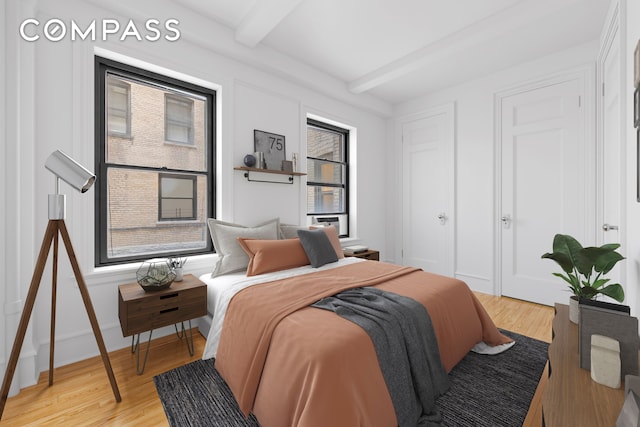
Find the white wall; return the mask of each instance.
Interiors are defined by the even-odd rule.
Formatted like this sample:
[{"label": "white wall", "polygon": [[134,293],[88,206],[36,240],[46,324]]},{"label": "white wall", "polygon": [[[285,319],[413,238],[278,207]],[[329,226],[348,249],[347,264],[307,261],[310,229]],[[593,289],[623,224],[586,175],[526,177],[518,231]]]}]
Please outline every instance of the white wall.
[{"label": "white wall", "polygon": [[626,199],[626,219],[627,231],[626,235],[627,249],[626,254],[627,258],[626,273],[626,303],[632,306],[633,314],[637,316],[640,309],[640,204],[636,199],[637,183],[639,170],[637,161],[638,157],[638,151],[636,131],[633,126],[633,99],[634,51],[640,38],[640,25],[638,19],[640,15],[640,0],[623,0],[621,4],[626,13],[622,20],[622,33],[624,58],[622,78],[626,109],[623,115],[624,128],[621,134],[626,152],[626,160],[627,182],[625,195]]},{"label": "white wall", "polygon": [[[250,183],[232,167],[241,165],[244,155],[253,151],[253,129],[260,129],[286,135],[287,157],[293,151],[305,155],[306,118],[308,112],[357,128],[352,160],[359,185],[354,186],[351,211],[358,224],[350,230],[355,239],[381,250],[384,258],[387,240],[385,229],[386,112],[391,108],[367,95],[354,96],[327,76],[321,76],[290,60],[286,63],[302,77],[291,82],[272,69],[255,68],[246,47],[235,44],[231,33],[194,15],[180,16],[183,37],[179,42],[99,41],[47,41],[27,42],[19,38],[17,28],[24,19],[34,17],[42,22],[55,17],[69,23],[71,19],[81,22],[104,18],[114,18],[126,23],[130,17],[124,1],[107,3],[119,9],[103,10],[104,2],[1,1],[0,20],[5,43],[0,44],[0,57],[4,58],[0,72],[4,85],[0,90],[0,129],[4,129],[0,151],[3,164],[2,185],[3,195],[0,199],[0,257],[4,284],[0,289],[0,376],[4,374],[19,318],[47,221],[47,194],[53,192],[54,178],[43,166],[48,154],[59,148],[90,168],[94,163],[93,105],[94,92],[93,60],[95,52],[155,70],[179,74],[218,89],[217,155],[218,218],[250,224],[277,216],[284,222],[299,223],[305,220],[305,177],[297,178],[293,185]],[[94,269],[93,190],[84,196],[67,187],[62,187],[67,196],[67,225],[87,283],[108,351],[129,346],[131,339],[122,337],[117,314],[117,285],[135,280],[136,265]],[[99,354],[65,251],[61,248],[58,284],[55,362],[58,366]],[[38,373],[48,368],[51,266],[49,259],[12,389],[35,383]],[[201,274],[212,270],[213,256],[205,256],[189,262],[190,273]],[[170,2],[152,2],[154,16],[161,20],[175,15]],[[273,53],[257,47],[256,57],[283,60]],[[247,56],[247,60],[237,60],[238,51]],[[318,81],[326,85],[326,90],[317,90]],[[166,328],[153,337],[173,332]]]},{"label": "white wall", "polygon": [[[4,62],[0,68],[0,107],[0,139],[0,158],[7,159],[6,141],[7,142],[5,113],[7,97],[5,88],[6,80],[6,72]],[[0,197],[0,242],[7,242],[7,232],[6,197]],[[8,322],[5,320],[0,328],[0,361],[6,353],[5,337],[9,328]],[[0,271],[6,272],[6,244],[0,244]],[[0,0],[0,22],[4,23],[6,18],[6,7],[5,0]],[[0,292],[0,305],[2,316],[7,310],[5,292]],[[6,177],[4,172],[0,174],[0,187],[2,194],[6,194]],[[6,54],[5,43],[0,43],[0,58],[5,58]],[[6,277],[1,278],[6,280]]]},{"label": "white wall", "polygon": [[[439,105],[454,102],[456,107],[455,144],[456,182],[455,211],[455,275],[468,283],[472,289],[491,294],[496,293],[496,274],[494,270],[495,228],[499,223],[499,213],[495,212],[494,172],[495,168],[494,133],[494,96],[498,93],[512,87],[543,78],[578,67],[594,67],[598,46],[595,41],[571,49],[453,87],[442,90],[396,106],[394,116],[398,127],[402,117],[417,113]],[[402,244],[400,218],[391,225],[397,225],[389,249],[399,261]],[[401,182],[400,166],[401,140],[395,139],[396,167],[389,188],[397,188]],[[402,201],[398,198],[395,204],[400,206]],[[592,91],[595,83],[590,85]],[[398,193],[390,192],[397,197]]]}]

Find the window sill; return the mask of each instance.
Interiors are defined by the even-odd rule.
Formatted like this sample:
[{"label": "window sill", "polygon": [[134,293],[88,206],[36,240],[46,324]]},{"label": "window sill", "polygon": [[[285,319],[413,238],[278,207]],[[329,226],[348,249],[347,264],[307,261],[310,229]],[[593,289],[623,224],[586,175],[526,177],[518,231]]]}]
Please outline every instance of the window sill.
[{"label": "window sill", "polygon": [[111,133],[111,131],[108,135],[111,137],[118,138],[125,140],[133,140],[133,136],[131,134],[127,134]]},{"label": "window sill", "polygon": [[198,147],[193,143],[189,143],[165,140],[164,143],[165,145],[169,145],[173,146],[178,147],[193,149],[197,149]]},{"label": "window sill", "polygon": [[[83,275],[88,286],[96,286],[129,283],[136,281],[135,273],[143,262],[131,262],[131,263],[100,267],[96,267],[91,271]],[[185,267],[185,273],[189,273],[198,276],[212,272],[218,257],[216,254],[189,256],[188,261]]]},{"label": "window sill", "polygon": [[172,219],[160,220],[156,222],[156,226],[164,226],[187,225],[202,225],[203,221],[196,218],[191,218],[187,219]]}]

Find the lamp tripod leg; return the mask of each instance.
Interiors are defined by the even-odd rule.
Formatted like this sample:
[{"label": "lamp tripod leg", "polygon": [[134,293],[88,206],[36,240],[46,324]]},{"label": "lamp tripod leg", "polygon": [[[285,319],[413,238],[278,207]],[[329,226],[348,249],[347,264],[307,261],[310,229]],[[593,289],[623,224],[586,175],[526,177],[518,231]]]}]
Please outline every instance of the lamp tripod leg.
[{"label": "lamp tripod leg", "polygon": [[109,358],[97,320],[97,319],[86,284],[80,270],[70,238],[64,220],[56,220],[59,222],[58,227],[68,255],[86,309],[103,361],[116,401],[120,403],[121,399],[119,391]]},{"label": "lamp tripod leg", "polygon": [[56,222],[50,220],[46,229],[39,255],[36,264],[23,310],[18,327],[12,350],[8,361],[2,386],[0,393],[0,420],[2,416],[15,370],[30,318],[46,263],[48,255],[54,236],[58,232],[58,227]]}]

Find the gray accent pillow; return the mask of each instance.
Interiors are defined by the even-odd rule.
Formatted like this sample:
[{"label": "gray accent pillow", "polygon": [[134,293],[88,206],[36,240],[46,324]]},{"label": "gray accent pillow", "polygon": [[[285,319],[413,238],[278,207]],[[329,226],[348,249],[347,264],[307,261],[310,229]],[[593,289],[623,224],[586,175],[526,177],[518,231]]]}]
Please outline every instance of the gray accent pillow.
[{"label": "gray accent pillow", "polygon": [[325,232],[321,229],[314,230],[298,230],[297,232],[298,236],[312,267],[316,268],[329,263],[338,261],[338,257],[332,244]]},{"label": "gray accent pillow", "polygon": [[211,276],[214,277],[238,271],[242,271],[247,269],[249,262],[249,257],[237,241],[237,237],[266,240],[277,240],[279,237],[279,219],[277,218],[253,227],[247,227],[242,225],[221,221],[210,217],[207,221],[210,233],[218,258],[217,262]]}]

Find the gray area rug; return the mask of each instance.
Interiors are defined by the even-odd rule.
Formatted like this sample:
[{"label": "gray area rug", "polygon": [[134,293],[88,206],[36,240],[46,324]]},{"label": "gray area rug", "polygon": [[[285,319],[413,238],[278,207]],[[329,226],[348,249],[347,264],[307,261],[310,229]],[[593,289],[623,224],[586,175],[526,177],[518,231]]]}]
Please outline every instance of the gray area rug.
[{"label": "gray area rug", "polygon": [[[450,372],[451,388],[437,402],[442,413],[444,426],[477,427],[483,426],[520,427],[525,418],[547,359],[548,343],[503,330],[502,332],[516,340],[516,345],[501,354],[489,356],[470,353]],[[154,377],[155,384],[166,413],[169,424],[173,427],[192,426],[218,426],[222,427],[249,426],[260,426],[254,416],[245,419],[227,385],[214,368],[214,360],[197,361]]]}]

